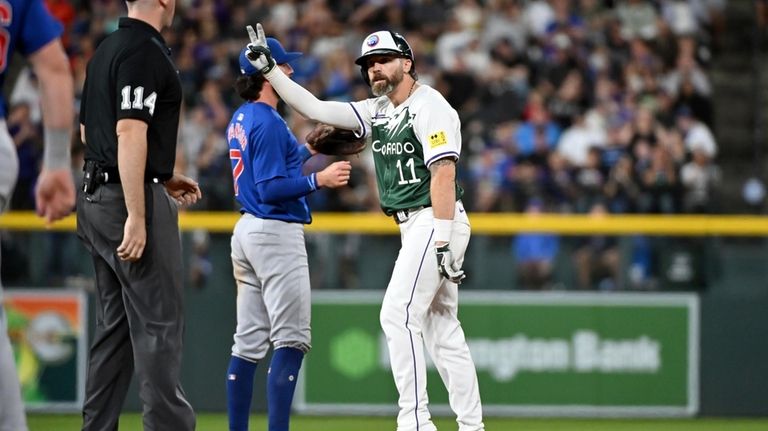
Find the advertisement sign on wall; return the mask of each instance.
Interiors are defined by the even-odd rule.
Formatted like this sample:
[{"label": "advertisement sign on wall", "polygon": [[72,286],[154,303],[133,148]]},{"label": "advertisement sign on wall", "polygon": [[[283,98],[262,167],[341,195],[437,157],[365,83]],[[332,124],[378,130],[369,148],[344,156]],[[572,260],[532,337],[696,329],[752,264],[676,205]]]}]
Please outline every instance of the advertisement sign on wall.
[{"label": "advertisement sign on wall", "polygon": [[13,349],[25,404],[28,410],[66,411],[81,409],[84,391],[86,347],[86,296],[81,291],[68,291],[60,289],[36,290],[5,290],[3,299],[8,325],[8,329]]},{"label": "advertisement sign on wall", "polygon": [[[682,416],[694,415],[698,409],[698,297],[692,294],[494,293],[471,292],[461,295],[459,316],[477,369],[485,413],[491,415],[603,415]],[[383,292],[313,292],[313,348],[303,366],[302,391],[297,396],[297,407],[306,412],[375,414],[395,411],[397,395],[390,370],[386,344],[379,325],[379,308]],[[446,391],[434,366],[429,363],[428,386],[431,409],[436,414],[449,413]]]}]

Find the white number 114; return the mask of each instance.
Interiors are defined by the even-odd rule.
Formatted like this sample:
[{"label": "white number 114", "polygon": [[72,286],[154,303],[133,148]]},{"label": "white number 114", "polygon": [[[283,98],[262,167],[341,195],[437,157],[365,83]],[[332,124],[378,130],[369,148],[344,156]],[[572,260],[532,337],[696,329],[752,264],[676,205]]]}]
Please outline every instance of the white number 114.
[{"label": "white number 114", "polygon": [[138,86],[133,90],[134,96],[133,102],[131,102],[131,86],[124,86],[121,91],[122,100],[121,101],[121,110],[137,109],[141,110],[145,105],[149,110],[151,116],[154,112],[157,95],[154,91],[145,98],[143,97],[144,91],[143,86]]}]

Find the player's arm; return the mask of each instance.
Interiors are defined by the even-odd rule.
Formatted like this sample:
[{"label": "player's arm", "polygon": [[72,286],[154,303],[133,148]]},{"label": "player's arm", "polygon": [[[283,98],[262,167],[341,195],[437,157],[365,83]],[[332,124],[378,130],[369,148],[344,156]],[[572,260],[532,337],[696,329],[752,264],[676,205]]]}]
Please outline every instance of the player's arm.
[{"label": "player's arm", "polygon": [[[452,229],[451,226],[453,221],[456,201],[455,191],[456,171],[456,165],[454,159],[450,158],[444,158],[433,162],[429,167],[431,176],[430,187],[430,194],[436,226],[435,227],[435,246],[442,246],[449,242]],[[437,224],[445,223],[447,228],[440,228]]]},{"label": "player's arm", "polygon": [[265,50],[261,59],[249,60],[258,70],[265,70],[265,65],[272,64],[271,70],[266,71],[264,75],[269,81],[282,100],[305,117],[315,121],[331,125],[339,128],[358,131],[361,135],[366,131],[359,115],[351,104],[343,102],[327,101],[322,101],[316,98],[313,94],[291,79],[279,67],[275,67],[267,46],[265,36],[260,24],[257,24],[258,35],[250,25],[248,31],[252,44],[260,45]]},{"label": "player's arm", "polygon": [[343,129],[361,131],[362,125],[358,115],[349,103],[332,101],[322,101],[316,98],[313,94],[291,79],[277,67],[265,75],[280,97],[284,101],[295,110],[305,117],[315,121],[331,125]]},{"label": "player's arm", "polygon": [[[256,191],[260,197],[265,203],[274,204],[295,199],[306,195],[322,187],[336,188],[347,184],[350,176],[351,167],[350,162],[346,161],[335,162],[321,171],[304,176],[290,177],[285,166],[286,155],[284,146],[270,144],[277,142],[283,142],[289,139],[288,130],[284,127],[266,125],[252,131],[249,137],[251,144],[251,149],[254,153],[252,161],[252,175],[254,179]],[[307,148],[305,152],[299,150],[303,158],[310,152]]]},{"label": "player's arm", "polygon": [[437,261],[438,271],[442,276],[455,283],[460,283],[465,277],[464,271],[457,265],[452,255],[449,244],[452,232],[454,214],[456,201],[455,190],[455,182],[456,172],[455,159],[447,157],[436,160],[429,167],[431,176],[430,191],[434,216],[434,242]]},{"label": "player's arm", "polygon": [[49,222],[62,218],[70,213],[75,204],[75,194],[71,171],[70,141],[72,135],[74,112],[74,86],[67,56],[59,39],[57,38],[46,44],[29,56],[29,61],[39,81],[44,129],[44,147],[43,164],[35,192],[37,213]]},{"label": "player's arm", "polygon": [[321,171],[300,177],[286,177],[274,178],[257,184],[256,188],[259,195],[266,203],[274,204],[295,199],[306,195],[320,188],[337,188],[348,184],[351,173],[351,163],[348,161],[338,161],[333,163]]},{"label": "player's arm", "polygon": [[147,152],[147,136],[148,124],[141,120],[126,118],[118,121],[116,128],[118,141],[117,150],[118,166],[127,212],[127,217],[124,228],[124,234],[122,242],[117,249],[117,254],[121,259],[129,261],[136,261],[142,256],[146,241],[144,180]]},{"label": "player's arm", "polygon": [[443,98],[434,98],[424,105],[414,120],[414,130],[422,146],[426,166],[430,171],[430,195],[434,216],[433,225],[434,233],[433,237],[437,262],[437,269],[442,276],[454,283],[460,283],[465,276],[464,272],[453,258],[449,243],[452,235],[456,205],[456,162],[458,161],[461,147],[460,123],[457,114]]}]

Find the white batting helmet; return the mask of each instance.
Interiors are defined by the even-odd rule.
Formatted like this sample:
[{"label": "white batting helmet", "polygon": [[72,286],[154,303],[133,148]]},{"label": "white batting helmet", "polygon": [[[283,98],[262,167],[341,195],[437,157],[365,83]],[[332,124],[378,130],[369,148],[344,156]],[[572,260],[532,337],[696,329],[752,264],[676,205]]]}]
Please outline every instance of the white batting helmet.
[{"label": "white batting helmet", "polygon": [[376,55],[393,55],[409,59],[412,61],[411,73],[415,72],[415,62],[412,49],[404,37],[398,33],[386,30],[383,30],[372,33],[365,38],[361,46],[361,55],[355,61],[361,68],[361,73],[365,82],[369,83],[366,61],[368,57]]}]

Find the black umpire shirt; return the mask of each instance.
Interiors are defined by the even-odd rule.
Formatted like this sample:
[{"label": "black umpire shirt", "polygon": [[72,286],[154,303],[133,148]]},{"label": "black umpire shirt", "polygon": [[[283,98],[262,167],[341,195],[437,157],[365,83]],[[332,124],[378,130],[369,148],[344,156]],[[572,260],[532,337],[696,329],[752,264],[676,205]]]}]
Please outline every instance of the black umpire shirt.
[{"label": "black umpire shirt", "polygon": [[148,143],[145,178],[157,177],[163,180],[172,177],[175,160],[177,136],[182,92],[177,70],[170,56],[170,51],[160,33],[145,21],[124,17],[119,20],[119,29],[106,38],[98,47],[88,65],[80,113],[80,123],[84,125],[86,141],[85,160],[93,160],[106,169],[117,170],[117,143],[116,124],[119,119],[135,119],[148,123],[147,139]]}]

